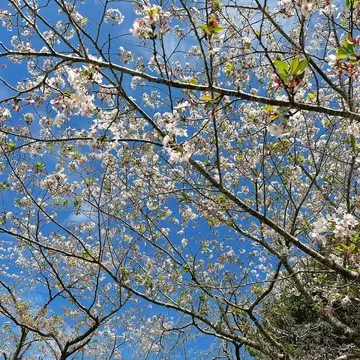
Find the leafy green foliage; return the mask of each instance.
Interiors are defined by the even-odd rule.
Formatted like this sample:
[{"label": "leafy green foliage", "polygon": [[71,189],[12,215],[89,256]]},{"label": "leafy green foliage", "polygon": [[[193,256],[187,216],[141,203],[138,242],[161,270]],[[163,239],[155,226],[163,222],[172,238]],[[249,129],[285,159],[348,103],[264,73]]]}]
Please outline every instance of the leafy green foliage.
[{"label": "leafy green foliage", "polygon": [[302,79],[304,77],[305,71],[308,65],[308,61],[307,59],[299,60],[299,58],[294,58],[290,63],[290,65],[288,62],[280,60],[274,60],[274,64],[276,68],[281,79],[286,83],[290,81],[290,80],[294,78],[298,78]]}]

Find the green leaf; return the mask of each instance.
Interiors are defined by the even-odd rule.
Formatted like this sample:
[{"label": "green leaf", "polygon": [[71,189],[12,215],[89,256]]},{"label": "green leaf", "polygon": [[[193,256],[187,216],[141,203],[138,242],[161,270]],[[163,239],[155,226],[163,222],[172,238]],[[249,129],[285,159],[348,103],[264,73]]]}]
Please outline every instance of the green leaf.
[{"label": "green leaf", "polygon": [[112,188],[111,182],[105,182],[104,185],[104,189],[109,192],[113,189]]},{"label": "green leaf", "polygon": [[354,235],[352,239],[353,241],[357,243],[360,242],[360,233],[358,233]]},{"label": "green leaf", "polygon": [[232,63],[228,61],[225,64],[225,66],[224,71],[223,71],[225,75],[229,76],[233,71],[235,69],[235,65]]},{"label": "green leaf", "polygon": [[350,55],[356,55],[354,54],[355,48],[355,46],[352,41],[352,38],[347,38],[349,39],[346,39],[342,48],[343,49]]},{"label": "green leaf", "polygon": [[212,28],[210,32],[213,34],[217,34],[224,30],[224,27],[218,26],[213,28]]},{"label": "green leaf", "polygon": [[220,1],[221,0],[215,0],[213,4],[213,10],[216,10],[214,11],[221,9],[222,5]]},{"label": "green leaf", "polygon": [[348,52],[340,48],[340,50],[339,48],[336,54],[337,59],[345,59],[349,57],[349,56]]},{"label": "green leaf", "polygon": [[354,251],[356,248],[356,244],[352,243],[349,248],[350,251],[353,252],[354,252]]},{"label": "green leaf", "polygon": [[209,95],[203,95],[201,98],[201,100],[206,101],[212,101],[212,97]]},{"label": "green leaf", "polygon": [[186,192],[182,192],[179,199],[179,202],[184,202],[189,203],[191,202],[191,198],[188,196]]},{"label": "green leaf", "polygon": [[183,266],[183,270],[186,272],[191,272],[191,268],[189,264],[184,264]]},{"label": "green leaf", "polygon": [[94,183],[94,179],[90,178],[86,178],[85,180],[85,184],[88,185],[88,186],[93,184]]},{"label": "green leaf", "polygon": [[11,151],[15,150],[16,148],[16,143],[11,140],[10,140],[8,144],[9,147]]},{"label": "green leaf", "polygon": [[34,166],[35,170],[38,172],[43,171],[45,168],[45,164],[41,163],[42,162],[37,162]]},{"label": "green leaf", "polygon": [[290,72],[293,76],[294,75],[297,73],[297,69],[299,64],[299,60],[300,59],[296,58],[292,60],[290,64]]},{"label": "green leaf", "polygon": [[287,70],[288,72],[289,66],[285,61],[278,60],[274,60],[274,64],[275,66],[279,71],[280,72],[285,72],[286,74]]},{"label": "green leaf", "polygon": [[289,66],[287,63],[287,62],[279,60],[274,60],[274,64],[276,68],[278,71],[279,76],[284,80],[287,79],[289,71]]},{"label": "green leaf", "polygon": [[305,157],[301,155],[299,155],[298,157],[297,155],[296,161],[301,163],[305,162]]},{"label": "green leaf", "polygon": [[2,182],[0,182],[0,190],[8,190],[9,188],[8,184],[4,181]]},{"label": "green leaf", "polygon": [[308,60],[306,59],[304,59],[299,62],[295,73],[298,74],[304,72],[306,68],[308,65]]},{"label": "green leaf", "polygon": [[305,72],[302,72],[298,74],[297,73],[296,77],[302,79],[304,78],[305,74]]},{"label": "green leaf", "polygon": [[210,32],[209,29],[208,25],[206,24],[200,24],[198,27],[202,30],[203,30],[205,34],[208,34]]},{"label": "green leaf", "polygon": [[317,93],[315,92],[309,92],[307,96],[310,101],[312,101],[316,99],[317,95]]}]

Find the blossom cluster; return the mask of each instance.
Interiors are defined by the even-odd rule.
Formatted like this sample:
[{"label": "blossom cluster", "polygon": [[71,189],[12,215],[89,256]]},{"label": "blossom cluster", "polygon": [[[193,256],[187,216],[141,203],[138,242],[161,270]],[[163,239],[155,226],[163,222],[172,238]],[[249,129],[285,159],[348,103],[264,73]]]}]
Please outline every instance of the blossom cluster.
[{"label": "blossom cluster", "polygon": [[88,93],[90,92],[87,86],[88,83],[94,83],[101,84],[102,80],[101,74],[93,67],[84,66],[82,69],[78,68],[75,69],[67,68],[67,79],[70,85],[75,91],[68,90],[54,98],[51,103],[56,110],[60,112],[66,109],[70,110],[74,114],[79,114],[86,116],[92,113],[96,108],[94,103],[95,95]]},{"label": "blossom cluster", "polygon": [[341,239],[350,238],[356,234],[356,228],[359,223],[356,219],[353,214],[345,213],[341,217],[334,215],[333,216],[319,217],[313,225],[313,230],[310,235],[314,238],[321,241],[326,241],[325,233],[333,234],[335,238]]},{"label": "blossom cluster", "polygon": [[169,13],[165,11],[158,5],[148,6],[143,5],[142,12],[145,16],[141,18],[137,18],[133,24],[133,27],[129,30],[134,36],[140,40],[153,39],[159,36],[167,34],[170,30],[169,21]]},{"label": "blossom cluster", "polygon": [[113,24],[120,24],[124,21],[124,17],[120,10],[113,8],[109,9],[107,9],[105,13],[105,17],[104,18],[105,22],[110,22]]}]

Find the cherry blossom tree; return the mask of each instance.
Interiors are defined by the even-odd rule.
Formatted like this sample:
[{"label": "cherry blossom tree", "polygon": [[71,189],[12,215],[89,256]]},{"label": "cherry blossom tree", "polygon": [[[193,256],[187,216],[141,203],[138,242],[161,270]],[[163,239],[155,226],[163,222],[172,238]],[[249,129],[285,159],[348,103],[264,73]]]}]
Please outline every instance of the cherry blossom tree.
[{"label": "cherry blossom tree", "polygon": [[145,0],[10,0],[1,2],[0,19],[2,23],[0,49],[1,94],[0,107],[0,255],[0,355],[5,359],[303,359],[359,359],[360,199],[358,180],[360,171],[360,2],[352,0],[340,4],[331,0],[240,0],[176,0],[152,2]]}]

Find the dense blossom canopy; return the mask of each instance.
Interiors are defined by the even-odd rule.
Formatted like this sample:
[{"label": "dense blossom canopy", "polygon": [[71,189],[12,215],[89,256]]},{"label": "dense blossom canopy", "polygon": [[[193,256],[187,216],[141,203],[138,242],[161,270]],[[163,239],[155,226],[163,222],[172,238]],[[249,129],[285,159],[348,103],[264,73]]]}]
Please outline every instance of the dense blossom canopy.
[{"label": "dense blossom canopy", "polygon": [[338,359],[357,359],[360,346],[359,290],[360,272],[360,188],[360,2],[351,0],[340,3],[330,0],[225,0],[174,0],[164,1],[130,0],[5,0],[1,2],[0,59],[0,354],[5,359],[271,359]]}]

